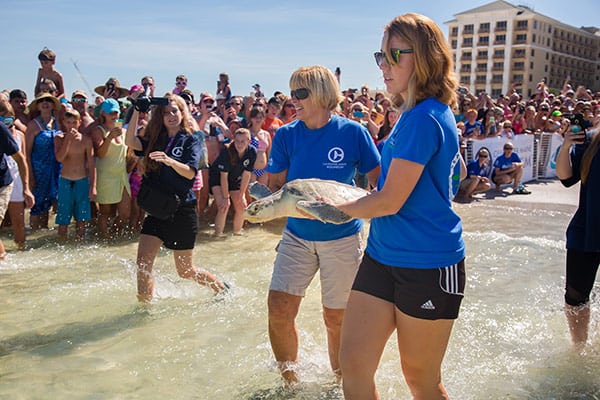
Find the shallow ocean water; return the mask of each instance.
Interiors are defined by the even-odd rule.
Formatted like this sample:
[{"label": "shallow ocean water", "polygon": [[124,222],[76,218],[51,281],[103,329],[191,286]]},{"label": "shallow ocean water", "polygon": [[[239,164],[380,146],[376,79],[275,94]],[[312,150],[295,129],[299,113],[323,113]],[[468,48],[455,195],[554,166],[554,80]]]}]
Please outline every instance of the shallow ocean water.
[{"label": "shallow ocean water", "polygon": [[[217,240],[210,238],[208,227],[199,234],[194,257],[196,264],[214,272],[234,286],[227,296],[215,298],[210,290],[178,278],[169,251],[161,251],[155,265],[156,299],[150,306],[138,305],[135,295],[136,240],[57,245],[54,230],[31,234],[27,252],[15,252],[7,229],[0,233],[9,251],[8,259],[0,263],[0,397],[15,399],[163,399],[342,399],[341,390],[329,369],[320,305],[320,287],[315,280],[302,304],[299,320],[301,347],[299,371],[303,384],[293,390],[284,389],[273,361],[267,334],[266,297],[277,242],[284,222],[278,221],[246,230],[244,236]],[[563,312],[564,260],[564,232],[573,211],[572,207],[505,204],[498,200],[455,205],[462,218],[467,246],[467,289],[460,316],[456,323],[443,367],[444,382],[453,399],[600,399],[600,351],[598,286],[594,288],[590,342],[583,354],[573,352]],[[400,368],[395,339],[389,340],[376,379],[383,399],[410,399]]]}]

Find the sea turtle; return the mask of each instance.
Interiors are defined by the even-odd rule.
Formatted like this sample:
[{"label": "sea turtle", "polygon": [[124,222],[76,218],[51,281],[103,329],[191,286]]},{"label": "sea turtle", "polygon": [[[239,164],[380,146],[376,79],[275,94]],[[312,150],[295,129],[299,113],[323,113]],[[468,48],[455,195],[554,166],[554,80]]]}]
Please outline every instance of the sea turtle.
[{"label": "sea turtle", "polygon": [[356,199],[368,195],[368,191],[357,187],[330,180],[312,179],[297,179],[286,183],[280,190],[272,193],[262,184],[253,184],[250,188],[251,196],[258,199],[245,209],[245,219],[252,223],[268,221],[277,218],[289,216],[299,218],[313,218],[327,223],[340,224],[349,222],[352,218],[335,207],[325,202],[316,199],[320,197],[328,199],[335,203],[339,203]]}]

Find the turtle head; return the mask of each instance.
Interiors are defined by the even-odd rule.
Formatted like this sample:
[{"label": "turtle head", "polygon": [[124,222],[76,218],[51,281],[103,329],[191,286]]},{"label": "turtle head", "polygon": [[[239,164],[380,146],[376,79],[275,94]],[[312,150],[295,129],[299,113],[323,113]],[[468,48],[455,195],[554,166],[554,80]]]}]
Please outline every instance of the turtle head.
[{"label": "turtle head", "polygon": [[244,214],[244,218],[248,221],[252,223],[262,222],[271,220],[275,218],[274,213],[273,202],[269,200],[257,200],[249,205],[245,210]]}]

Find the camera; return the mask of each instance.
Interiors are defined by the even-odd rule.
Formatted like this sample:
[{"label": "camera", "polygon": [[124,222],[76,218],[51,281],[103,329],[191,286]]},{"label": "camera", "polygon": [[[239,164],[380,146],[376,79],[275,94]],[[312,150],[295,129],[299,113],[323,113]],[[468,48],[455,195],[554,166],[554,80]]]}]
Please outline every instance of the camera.
[{"label": "camera", "polygon": [[569,119],[570,123],[570,129],[572,133],[577,134],[585,134],[585,138],[583,143],[588,143],[591,139],[592,134],[588,134],[587,129],[591,126],[590,122],[584,119],[583,114],[576,113],[578,114],[565,114],[564,116]]},{"label": "camera", "polygon": [[134,107],[137,111],[142,112],[148,112],[151,106],[156,105],[160,105],[164,106],[169,104],[169,99],[164,97],[149,97],[150,85],[144,85],[145,91],[144,93],[137,97],[137,99],[133,100]]},{"label": "camera", "polygon": [[519,113],[522,114],[524,113],[525,109],[526,108],[522,105],[519,105]]}]

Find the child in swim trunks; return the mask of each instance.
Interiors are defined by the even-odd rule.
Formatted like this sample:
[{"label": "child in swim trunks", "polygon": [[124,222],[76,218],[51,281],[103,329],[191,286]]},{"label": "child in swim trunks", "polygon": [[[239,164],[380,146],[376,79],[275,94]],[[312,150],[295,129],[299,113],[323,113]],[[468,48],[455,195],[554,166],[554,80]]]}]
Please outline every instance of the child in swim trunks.
[{"label": "child in swim trunks", "polygon": [[56,219],[59,241],[63,242],[67,239],[68,227],[74,215],[76,222],[77,238],[82,241],[85,231],[85,222],[91,219],[90,200],[94,201],[96,194],[96,169],[93,157],[93,145],[90,138],[81,134],[78,130],[81,122],[80,114],[75,110],[67,110],[64,115],[62,123],[65,128],[65,132],[55,137],[54,142],[56,159],[63,164],[59,180],[58,199],[58,207]]}]

